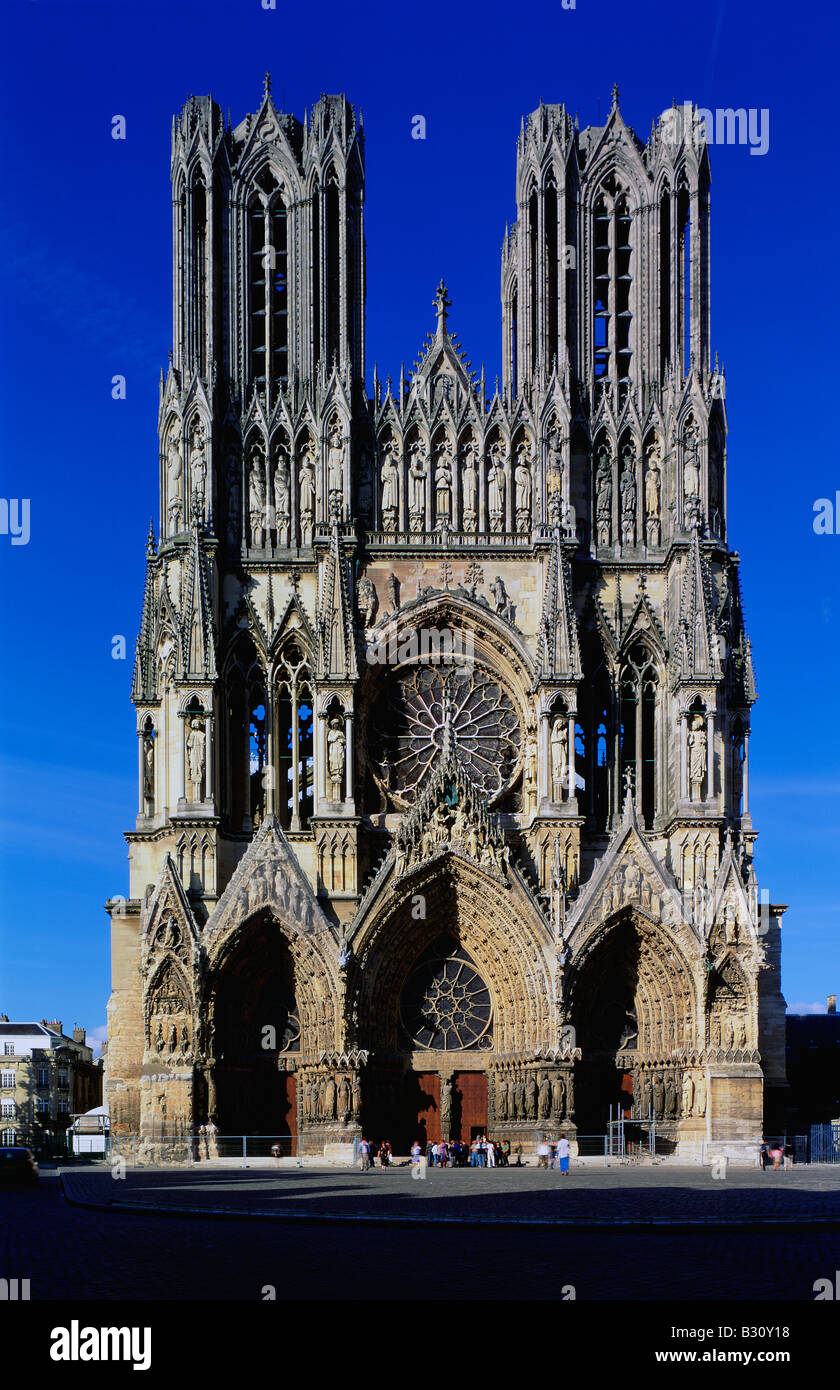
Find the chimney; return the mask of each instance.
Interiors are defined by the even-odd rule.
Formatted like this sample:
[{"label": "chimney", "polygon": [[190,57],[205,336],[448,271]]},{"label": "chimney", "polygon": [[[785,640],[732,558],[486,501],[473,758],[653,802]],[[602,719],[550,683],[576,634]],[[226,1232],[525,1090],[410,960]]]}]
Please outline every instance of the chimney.
[{"label": "chimney", "polygon": [[84,1027],[77,1024],[75,1024],[72,1032],[73,1041],[82,1045],[86,1045],[86,1032]]},{"label": "chimney", "polygon": [[836,1014],[837,1010],[837,998],[836,994],[830,994],[827,999],[827,1013],[831,1015]]},{"label": "chimney", "polygon": [[49,1028],[61,1034],[63,1032],[62,1021],[54,1019],[50,1021],[42,1020],[42,1023]]}]

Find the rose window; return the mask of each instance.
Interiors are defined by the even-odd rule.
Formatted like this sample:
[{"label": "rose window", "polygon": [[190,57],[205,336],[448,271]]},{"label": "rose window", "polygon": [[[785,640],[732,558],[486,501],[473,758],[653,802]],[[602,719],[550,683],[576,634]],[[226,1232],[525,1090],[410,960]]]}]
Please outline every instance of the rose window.
[{"label": "rose window", "polygon": [[492,801],[511,783],[519,760],[520,728],[512,697],[498,680],[474,667],[449,669],[421,666],[394,677],[375,704],[371,718],[373,771],[382,789],[404,805],[411,805],[420,793],[426,776],[440,755],[447,735],[463,768],[479,791]]},{"label": "rose window", "polygon": [[424,962],[410,978],[404,993],[402,1005],[403,1024],[413,1042],[420,1048],[432,1050],[461,1050],[489,1044],[487,1034],[491,1019],[491,1000],[489,990],[476,969],[465,953],[457,952],[444,959],[436,958]]}]

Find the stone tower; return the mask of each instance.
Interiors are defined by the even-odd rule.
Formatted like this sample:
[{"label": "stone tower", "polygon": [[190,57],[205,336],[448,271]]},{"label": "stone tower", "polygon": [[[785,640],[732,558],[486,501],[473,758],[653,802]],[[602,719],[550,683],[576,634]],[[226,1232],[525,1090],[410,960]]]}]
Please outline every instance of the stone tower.
[{"label": "stone tower", "polygon": [[503,382],[491,392],[452,331],[445,283],[434,297],[435,320],[410,373],[364,388],[364,141],[360,118],[343,97],[323,96],[303,122],[276,110],[267,80],[260,110],[232,130],[210,98],[190,98],[172,129],[174,348],[160,403],[160,540],[151,531],[134,679],[139,771],[129,899],[112,899],[113,969],[106,1090],[115,1128],[175,1140],[212,1121],[221,1132],[283,1137],[306,1152],[368,1132],[406,1146],[415,1137],[468,1137],[479,1128],[532,1145],[538,1134],[601,1134],[611,1113],[689,1158],[710,1144],[738,1156],[762,1135],[763,1105],[784,1087],[784,1010],[779,973],[780,907],[759,901],[749,803],[749,722],[756,695],[736,557],[727,544],[725,377],[709,357],[709,158],[699,125],[660,120],[644,145],[622,120],[616,91],[606,125],[581,131],[562,106],[542,105],[522,123],[517,147],[516,218],[502,245]]}]

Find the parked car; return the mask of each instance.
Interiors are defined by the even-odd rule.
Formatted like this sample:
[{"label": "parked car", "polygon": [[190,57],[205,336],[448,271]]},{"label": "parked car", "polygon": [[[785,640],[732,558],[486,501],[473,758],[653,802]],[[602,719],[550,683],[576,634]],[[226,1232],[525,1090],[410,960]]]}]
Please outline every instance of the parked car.
[{"label": "parked car", "polygon": [[38,1165],[30,1148],[21,1146],[0,1147],[0,1183],[17,1183],[34,1185],[39,1180]]}]

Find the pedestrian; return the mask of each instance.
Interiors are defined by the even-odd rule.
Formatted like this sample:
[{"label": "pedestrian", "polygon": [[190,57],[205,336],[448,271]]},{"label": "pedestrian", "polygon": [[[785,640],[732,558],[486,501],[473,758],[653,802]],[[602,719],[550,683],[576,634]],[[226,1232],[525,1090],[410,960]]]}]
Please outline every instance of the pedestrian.
[{"label": "pedestrian", "polygon": [[276,1143],[271,1146],[271,1152],[275,1160],[275,1166],[279,1167],[279,1163],[281,1154],[281,1147],[279,1143]]},{"label": "pedestrian", "polygon": [[506,1139],[502,1146],[502,1158],[503,1166],[509,1166],[510,1162],[511,1146],[510,1140]]},{"label": "pedestrian", "polygon": [[568,1175],[569,1170],[570,1152],[570,1146],[567,1138],[563,1135],[557,1143],[557,1153],[560,1171],[564,1175]]},{"label": "pedestrian", "polygon": [[522,1166],[522,1159],[523,1147],[520,1141],[514,1149],[516,1156],[516,1166],[518,1167]]},{"label": "pedestrian", "polygon": [[773,1160],[772,1165],[774,1171],[780,1168],[783,1155],[783,1150],[780,1144],[777,1142],[770,1150],[770,1156]]},{"label": "pedestrian", "polygon": [[487,1142],[486,1150],[487,1156],[487,1167],[495,1167],[496,1165],[495,1148],[492,1140]]},{"label": "pedestrian", "polygon": [[418,1140],[415,1140],[411,1148],[411,1165],[414,1167],[419,1166],[421,1161],[422,1149]]},{"label": "pedestrian", "polygon": [[549,1145],[544,1139],[539,1143],[537,1152],[538,1156],[538,1168],[548,1169]]},{"label": "pedestrian", "polygon": [[766,1142],[762,1142],[759,1153],[759,1162],[762,1170],[766,1169],[768,1162],[768,1146]]},{"label": "pedestrian", "polygon": [[360,1169],[363,1172],[368,1172],[370,1169],[370,1157],[371,1147],[369,1141],[363,1137],[360,1141],[359,1147]]}]

